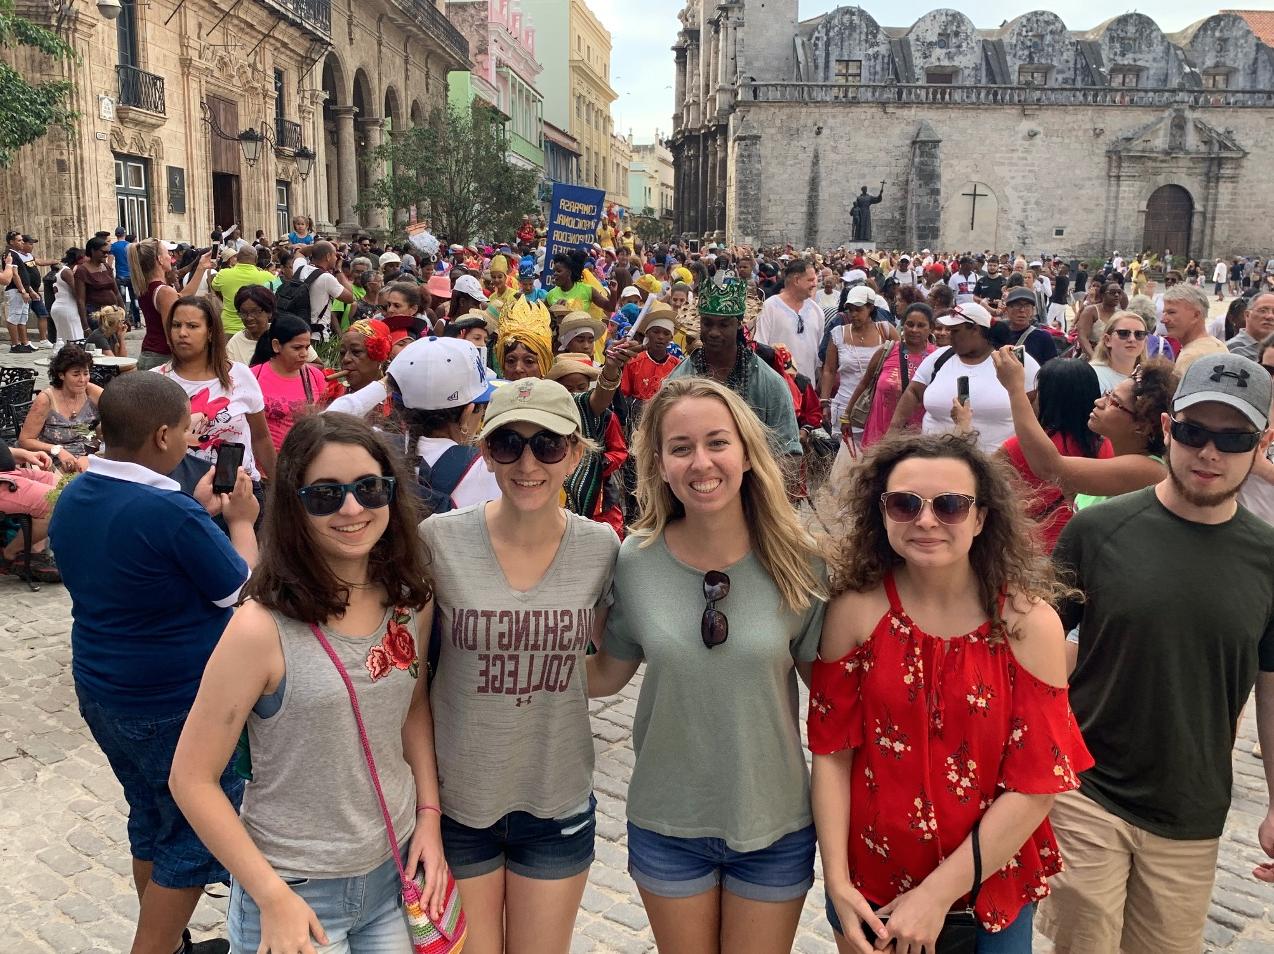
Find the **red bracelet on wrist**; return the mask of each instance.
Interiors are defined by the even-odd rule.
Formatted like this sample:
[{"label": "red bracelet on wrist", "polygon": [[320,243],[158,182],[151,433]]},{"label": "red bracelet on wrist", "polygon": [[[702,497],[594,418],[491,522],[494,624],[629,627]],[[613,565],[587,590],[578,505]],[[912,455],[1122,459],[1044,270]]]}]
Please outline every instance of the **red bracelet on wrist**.
[{"label": "red bracelet on wrist", "polygon": [[418,805],[416,809],[416,813],[419,814],[431,811],[436,812],[441,817],[442,813],[440,807],[433,805]]}]

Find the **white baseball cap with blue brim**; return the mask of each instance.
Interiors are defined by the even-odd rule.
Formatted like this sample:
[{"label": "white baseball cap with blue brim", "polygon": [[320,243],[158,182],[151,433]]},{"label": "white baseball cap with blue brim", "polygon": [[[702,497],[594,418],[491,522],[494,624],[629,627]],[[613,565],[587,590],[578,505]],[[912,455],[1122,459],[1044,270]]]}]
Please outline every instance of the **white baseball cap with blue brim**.
[{"label": "white baseball cap with blue brim", "polygon": [[495,390],[488,380],[483,355],[475,345],[465,339],[431,336],[409,343],[389,364],[388,373],[396,386],[404,407],[417,410],[438,410],[488,402]]}]

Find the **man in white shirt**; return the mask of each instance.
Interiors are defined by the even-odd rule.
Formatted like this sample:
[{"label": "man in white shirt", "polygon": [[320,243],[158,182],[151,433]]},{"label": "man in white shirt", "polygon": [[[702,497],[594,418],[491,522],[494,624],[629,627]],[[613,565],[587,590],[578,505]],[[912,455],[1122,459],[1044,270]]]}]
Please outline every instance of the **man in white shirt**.
[{"label": "man in white shirt", "polygon": [[841,292],[835,273],[829,268],[823,268],[821,274],[821,284],[815,295],[815,302],[825,313],[829,309],[836,309],[839,304]]},{"label": "man in white shirt", "polygon": [[340,270],[340,260],[334,244],[326,241],[318,241],[312,245],[308,262],[295,266],[292,279],[304,282],[310,280],[316,268],[321,273],[309,283],[310,325],[330,324],[334,335],[341,334],[339,324],[331,312],[330,307],[333,300],[338,300],[351,305],[355,300],[353,288]]},{"label": "man in white shirt", "polygon": [[956,295],[956,304],[961,304],[973,302],[975,298],[974,290],[976,285],[977,277],[974,271],[973,261],[970,257],[966,256],[960,259],[958,269],[948,280],[948,284]]},{"label": "man in white shirt", "polygon": [[889,277],[891,277],[897,281],[899,285],[912,285],[916,284],[916,277],[909,260],[907,256],[902,256],[899,260],[898,264]]},{"label": "man in white shirt", "polygon": [[1229,277],[1229,269],[1224,259],[1218,259],[1214,268],[1212,279],[1214,284],[1214,292],[1217,301],[1224,301],[1224,293]]},{"label": "man in white shirt", "polygon": [[781,343],[788,347],[798,372],[814,380],[819,369],[818,346],[823,333],[824,313],[813,298],[817,275],[812,264],[797,258],[784,267],[784,283],[781,292],[767,299],[756,321],[754,337],[757,342],[770,345]]},{"label": "man in white shirt", "polygon": [[1124,260],[1118,250],[1116,250],[1113,255],[1112,262],[1112,266],[1115,271],[1123,272],[1124,268]]}]

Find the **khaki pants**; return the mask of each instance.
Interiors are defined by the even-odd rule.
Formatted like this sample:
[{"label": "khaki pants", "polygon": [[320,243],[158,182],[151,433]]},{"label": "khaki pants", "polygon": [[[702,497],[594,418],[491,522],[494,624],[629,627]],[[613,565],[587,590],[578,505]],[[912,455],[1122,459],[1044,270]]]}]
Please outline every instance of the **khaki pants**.
[{"label": "khaki pants", "polygon": [[1059,795],[1049,816],[1067,869],[1050,881],[1051,895],[1041,903],[1036,926],[1055,942],[1055,954],[1199,954],[1215,876],[1219,839],[1180,841],[1153,835],[1116,816],[1076,790]]}]

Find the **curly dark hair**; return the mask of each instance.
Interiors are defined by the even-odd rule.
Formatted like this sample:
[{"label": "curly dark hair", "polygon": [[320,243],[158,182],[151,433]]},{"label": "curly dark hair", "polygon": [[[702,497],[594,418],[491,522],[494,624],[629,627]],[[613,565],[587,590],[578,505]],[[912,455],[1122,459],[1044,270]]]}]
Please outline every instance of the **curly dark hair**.
[{"label": "curly dark hair", "polygon": [[1011,635],[1000,612],[1000,596],[1007,593],[1019,605],[1038,599],[1054,605],[1072,592],[1057,579],[1052,563],[1040,547],[1030,519],[1025,514],[1010,464],[982,453],[973,437],[948,433],[927,435],[905,433],[889,436],[872,446],[840,492],[836,524],[842,530],[831,539],[827,560],[832,596],[848,591],[863,592],[881,585],[886,574],[904,562],[889,543],[880,499],[897,464],[912,458],[961,460],[974,474],[978,507],[986,514],[982,531],[974,537],[968,557],[980,591],[981,602],[992,624],[993,638]]},{"label": "curly dark hair", "polygon": [[78,345],[66,344],[49,361],[48,374],[50,385],[57,390],[63,386],[65,373],[75,368],[82,368],[87,371],[91,371],[93,360],[91,355]]},{"label": "curly dark hair", "polygon": [[1173,364],[1162,358],[1142,362],[1133,373],[1133,415],[1138,425],[1145,429],[1146,437],[1146,451],[1147,455],[1162,456],[1166,449],[1161,420],[1161,415],[1170,411],[1178,380]]},{"label": "curly dark hair", "polygon": [[394,605],[422,609],[432,597],[432,583],[415,530],[422,516],[413,486],[415,482],[402,459],[367,423],[351,415],[336,412],[303,416],[292,427],[279,450],[278,467],[267,495],[258,564],[245,588],[244,595],[290,618],[307,623],[321,623],[345,612],[350,591],[322,560],[316,560],[310,521],[297,492],[303,485],[307,469],[321,450],[331,443],[350,445],[366,450],[377,462],[383,475],[395,477],[396,485],[387,528],[370,553],[369,579],[383,585]]}]

